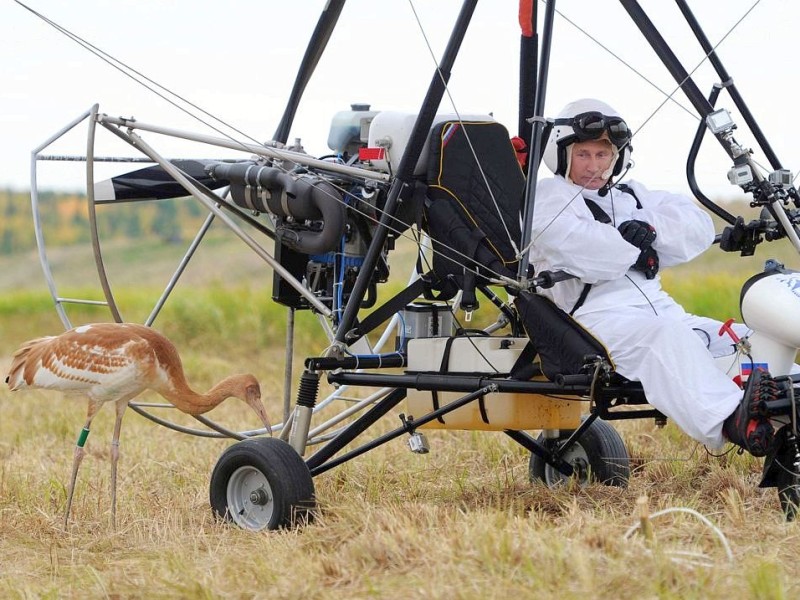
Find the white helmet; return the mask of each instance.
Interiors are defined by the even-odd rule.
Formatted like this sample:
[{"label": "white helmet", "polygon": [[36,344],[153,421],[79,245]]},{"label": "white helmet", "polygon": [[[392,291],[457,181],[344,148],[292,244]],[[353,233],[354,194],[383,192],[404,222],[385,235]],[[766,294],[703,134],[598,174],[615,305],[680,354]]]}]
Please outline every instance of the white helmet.
[{"label": "white helmet", "polygon": [[614,150],[615,158],[611,172],[602,174],[606,179],[620,174],[623,169],[630,166],[630,157],[632,148],[630,143],[631,133],[627,125],[617,112],[607,104],[596,99],[586,98],[571,102],[564,108],[555,120],[543,154],[543,159],[548,168],[556,175],[568,176],[571,154],[570,150],[572,143],[605,137],[611,141]]}]

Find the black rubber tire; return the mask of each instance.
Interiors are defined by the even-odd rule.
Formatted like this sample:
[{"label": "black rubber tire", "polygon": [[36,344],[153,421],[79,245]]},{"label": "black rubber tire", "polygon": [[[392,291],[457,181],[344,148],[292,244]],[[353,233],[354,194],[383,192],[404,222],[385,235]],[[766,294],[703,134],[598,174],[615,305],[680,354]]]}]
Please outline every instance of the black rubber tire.
[{"label": "black rubber tire", "polygon": [[775,435],[774,446],[766,456],[760,487],[776,487],[781,508],[787,521],[794,521],[800,508],[800,460],[798,442],[792,432],[792,424],[786,424],[779,428]]},{"label": "black rubber tire", "polygon": [[796,467],[793,463],[789,454],[776,457],[775,470],[775,483],[781,507],[787,521],[795,521],[800,503],[800,475],[796,471]]},{"label": "black rubber tire", "polygon": [[[562,458],[571,465],[575,471],[574,475],[581,486],[586,485],[591,482],[598,482],[608,485],[626,487],[630,477],[630,462],[629,455],[622,439],[614,428],[607,422],[597,418],[565,454]],[[532,482],[543,481],[550,487],[568,482],[568,478],[548,464],[537,455],[532,453],[529,465],[529,474]],[[537,440],[544,445],[562,445],[572,431],[563,431],[557,440],[546,440],[541,433]]]},{"label": "black rubber tire", "polygon": [[211,476],[209,494],[212,511],[217,517],[233,523],[243,528],[256,531],[266,529],[272,530],[304,524],[312,519],[315,502],[313,481],[306,463],[289,444],[276,438],[252,438],[237,443],[225,450],[217,461]]}]

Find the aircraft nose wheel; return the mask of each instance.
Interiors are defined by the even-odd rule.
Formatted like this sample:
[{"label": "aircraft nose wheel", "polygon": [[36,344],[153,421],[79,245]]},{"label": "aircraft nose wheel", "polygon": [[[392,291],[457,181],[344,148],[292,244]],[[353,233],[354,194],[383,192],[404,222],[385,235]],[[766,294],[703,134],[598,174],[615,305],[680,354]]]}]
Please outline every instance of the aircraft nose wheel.
[{"label": "aircraft nose wheel", "polygon": [[315,503],[313,481],[305,462],[289,444],[276,438],[254,438],[237,443],[225,450],[219,459],[212,473],[210,485],[210,502],[214,515],[245,529],[256,531],[265,529],[272,530],[304,523],[311,519]]},{"label": "aircraft nose wheel", "polygon": [[263,506],[270,502],[270,498],[267,492],[262,488],[258,488],[260,489],[255,490],[250,493],[250,501],[255,505],[259,506]]},{"label": "aircraft nose wheel", "polygon": [[[628,452],[619,434],[608,422],[596,419],[574,444],[561,455],[562,460],[571,465],[574,471],[573,476],[581,487],[593,482],[599,482],[604,484],[625,487],[630,477],[630,464]],[[547,463],[540,457],[532,452],[529,464],[529,474],[532,482],[543,481],[549,488],[565,483],[571,479]],[[557,440],[547,439],[541,433],[538,439],[540,443],[554,451],[562,446],[572,432],[564,431]]]},{"label": "aircraft nose wheel", "polygon": [[272,516],[274,506],[272,500],[271,490],[268,480],[260,470],[250,466],[241,466],[233,473],[228,481],[226,492],[227,508],[236,524],[246,529],[259,530],[267,526]]},{"label": "aircraft nose wheel", "polygon": [[[566,454],[565,459],[572,467],[574,472],[573,476],[582,484],[588,482],[590,471],[588,457],[580,455],[584,452],[580,448],[577,452],[571,451]],[[564,475],[548,465],[548,467],[545,471],[546,483],[551,487],[559,483],[565,479]]]}]

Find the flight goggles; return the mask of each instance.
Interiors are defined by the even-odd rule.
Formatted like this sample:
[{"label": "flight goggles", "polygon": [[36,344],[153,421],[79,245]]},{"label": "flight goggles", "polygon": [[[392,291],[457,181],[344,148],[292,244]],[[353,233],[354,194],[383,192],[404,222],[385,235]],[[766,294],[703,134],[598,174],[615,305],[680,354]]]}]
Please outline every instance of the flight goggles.
[{"label": "flight goggles", "polygon": [[631,133],[626,123],[620,117],[608,116],[596,111],[582,113],[570,118],[558,118],[554,120],[554,125],[570,125],[573,129],[575,135],[579,141],[594,140],[600,138],[606,131],[611,142],[620,149],[631,140]]}]

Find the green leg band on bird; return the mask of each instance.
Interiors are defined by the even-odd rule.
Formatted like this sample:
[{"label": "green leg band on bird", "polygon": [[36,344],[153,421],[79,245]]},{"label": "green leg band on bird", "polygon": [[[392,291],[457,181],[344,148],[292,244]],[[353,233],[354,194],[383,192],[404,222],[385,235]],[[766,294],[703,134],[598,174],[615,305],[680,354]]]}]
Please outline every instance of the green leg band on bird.
[{"label": "green leg band on bird", "polygon": [[90,432],[91,431],[87,428],[83,428],[80,434],[77,442],[77,446],[83,448]]}]

